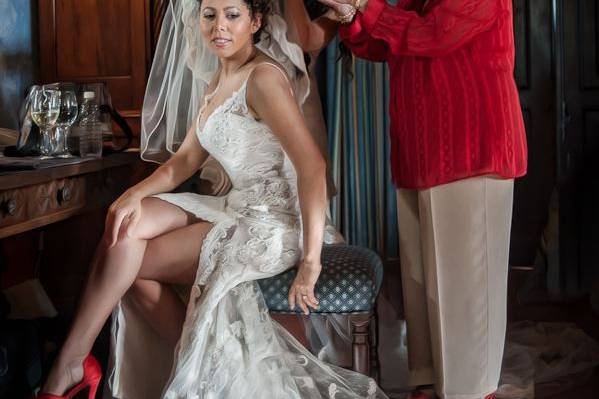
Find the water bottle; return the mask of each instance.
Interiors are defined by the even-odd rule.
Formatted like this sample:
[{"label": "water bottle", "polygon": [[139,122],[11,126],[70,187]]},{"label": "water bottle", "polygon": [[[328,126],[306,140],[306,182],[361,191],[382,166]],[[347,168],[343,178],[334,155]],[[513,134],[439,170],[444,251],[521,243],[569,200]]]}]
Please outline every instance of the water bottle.
[{"label": "water bottle", "polygon": [[95,92],[91,91],[86,91],[83,95],[83,102],[80,109],[78,128],[79,136],[79,150],[81,158],[101,158],[102,154],[102,131],[99,116],[99,108],[95,99]]}]

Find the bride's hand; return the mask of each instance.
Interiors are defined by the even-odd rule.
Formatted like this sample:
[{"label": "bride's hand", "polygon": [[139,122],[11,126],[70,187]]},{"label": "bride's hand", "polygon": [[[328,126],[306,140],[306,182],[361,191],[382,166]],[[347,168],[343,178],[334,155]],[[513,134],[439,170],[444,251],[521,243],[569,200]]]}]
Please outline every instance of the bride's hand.
[{"label": "bride's hand", "polygon": [[130,191],[128,191],[123,194],[110,206],[106,219],[105,229],[107,233],[108,243],[110,247],[115,245],[120,235],[125,234],[129,236],[137,224],[141,216],[141,202],[142,198]]},{"label": "bride's hand", "polygon": [[313,264],[302,261],[298,268],[298,272],[294,281],[290,288],[288,298],[291,311],[295,309],[296,304],[301,308],[305,315],[309,315],[309,307],[315,310],[318,308],[319,302],[314,294],[314,289],[322,268],[321,263],[315,263]]}]

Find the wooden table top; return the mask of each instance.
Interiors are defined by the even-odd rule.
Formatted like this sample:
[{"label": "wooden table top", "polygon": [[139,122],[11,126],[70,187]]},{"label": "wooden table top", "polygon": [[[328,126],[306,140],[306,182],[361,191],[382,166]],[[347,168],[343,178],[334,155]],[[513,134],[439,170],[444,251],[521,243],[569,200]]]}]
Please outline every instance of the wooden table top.
[{"label": "wooden table top", "polygon": [[125,165],[134,163],[140,159],[138,151],[132,150],[127,152],[112,154],[105,156],[100,159],[88,160],[79,163],[62,165],[46,168],[33,170],[13,171],[0,173],[0,190],[7,190],[42,183],[47,181],[96,172],[101,170]]}]

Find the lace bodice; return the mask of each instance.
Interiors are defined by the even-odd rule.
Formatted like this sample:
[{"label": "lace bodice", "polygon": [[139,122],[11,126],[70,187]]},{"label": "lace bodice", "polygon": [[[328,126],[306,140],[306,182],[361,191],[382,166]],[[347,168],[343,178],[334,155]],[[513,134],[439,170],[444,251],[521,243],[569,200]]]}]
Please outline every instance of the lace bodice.
[{"label": "lace bodice", "polygon": [[[246,101],[247,85],[248,79],[246,79],[239,90],[235,92],[207,117],[203,126],[198,126],[196,133],[201,144],[223,167],[230,177],[233,187],[227,198],[227,208],[240,212],[247,210],[273,211],[298,216],[298,207],[295,172],[278,139],[267,125],[257,120],[250,114]],[[208,96],[198,118],[199,121],[210,97]]]}]

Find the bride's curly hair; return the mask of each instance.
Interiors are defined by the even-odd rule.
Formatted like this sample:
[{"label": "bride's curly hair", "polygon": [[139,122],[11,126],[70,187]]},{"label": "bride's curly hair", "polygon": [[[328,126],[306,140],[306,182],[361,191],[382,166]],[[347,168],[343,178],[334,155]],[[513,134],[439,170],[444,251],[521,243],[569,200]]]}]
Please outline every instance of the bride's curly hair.
[{"label": "bride's curly hair", "polygon": [[268,17],[272,11],[272,0],[244,0],[250,10],[250,14],[252,18],[257,14],[261,14],[262,18],[261,26],[257,32],[253,35],[254,43],[258,43],[260,41],[262,32],[268,24]]},{"label": "bride's curly hair", "polygon": [[[242,0],[247,6],[250,11],[250,16],[253,18],[256,14],[260,14],[262,17],[261,25],[257,32],[254,33],[253,38],[254,43],[258,43],[260,41],[262,33],[265,28],[268,24],[268,17],[272,11],[272,0]],[[203,0],[197,0],[199,5],[201,6]]]}]

